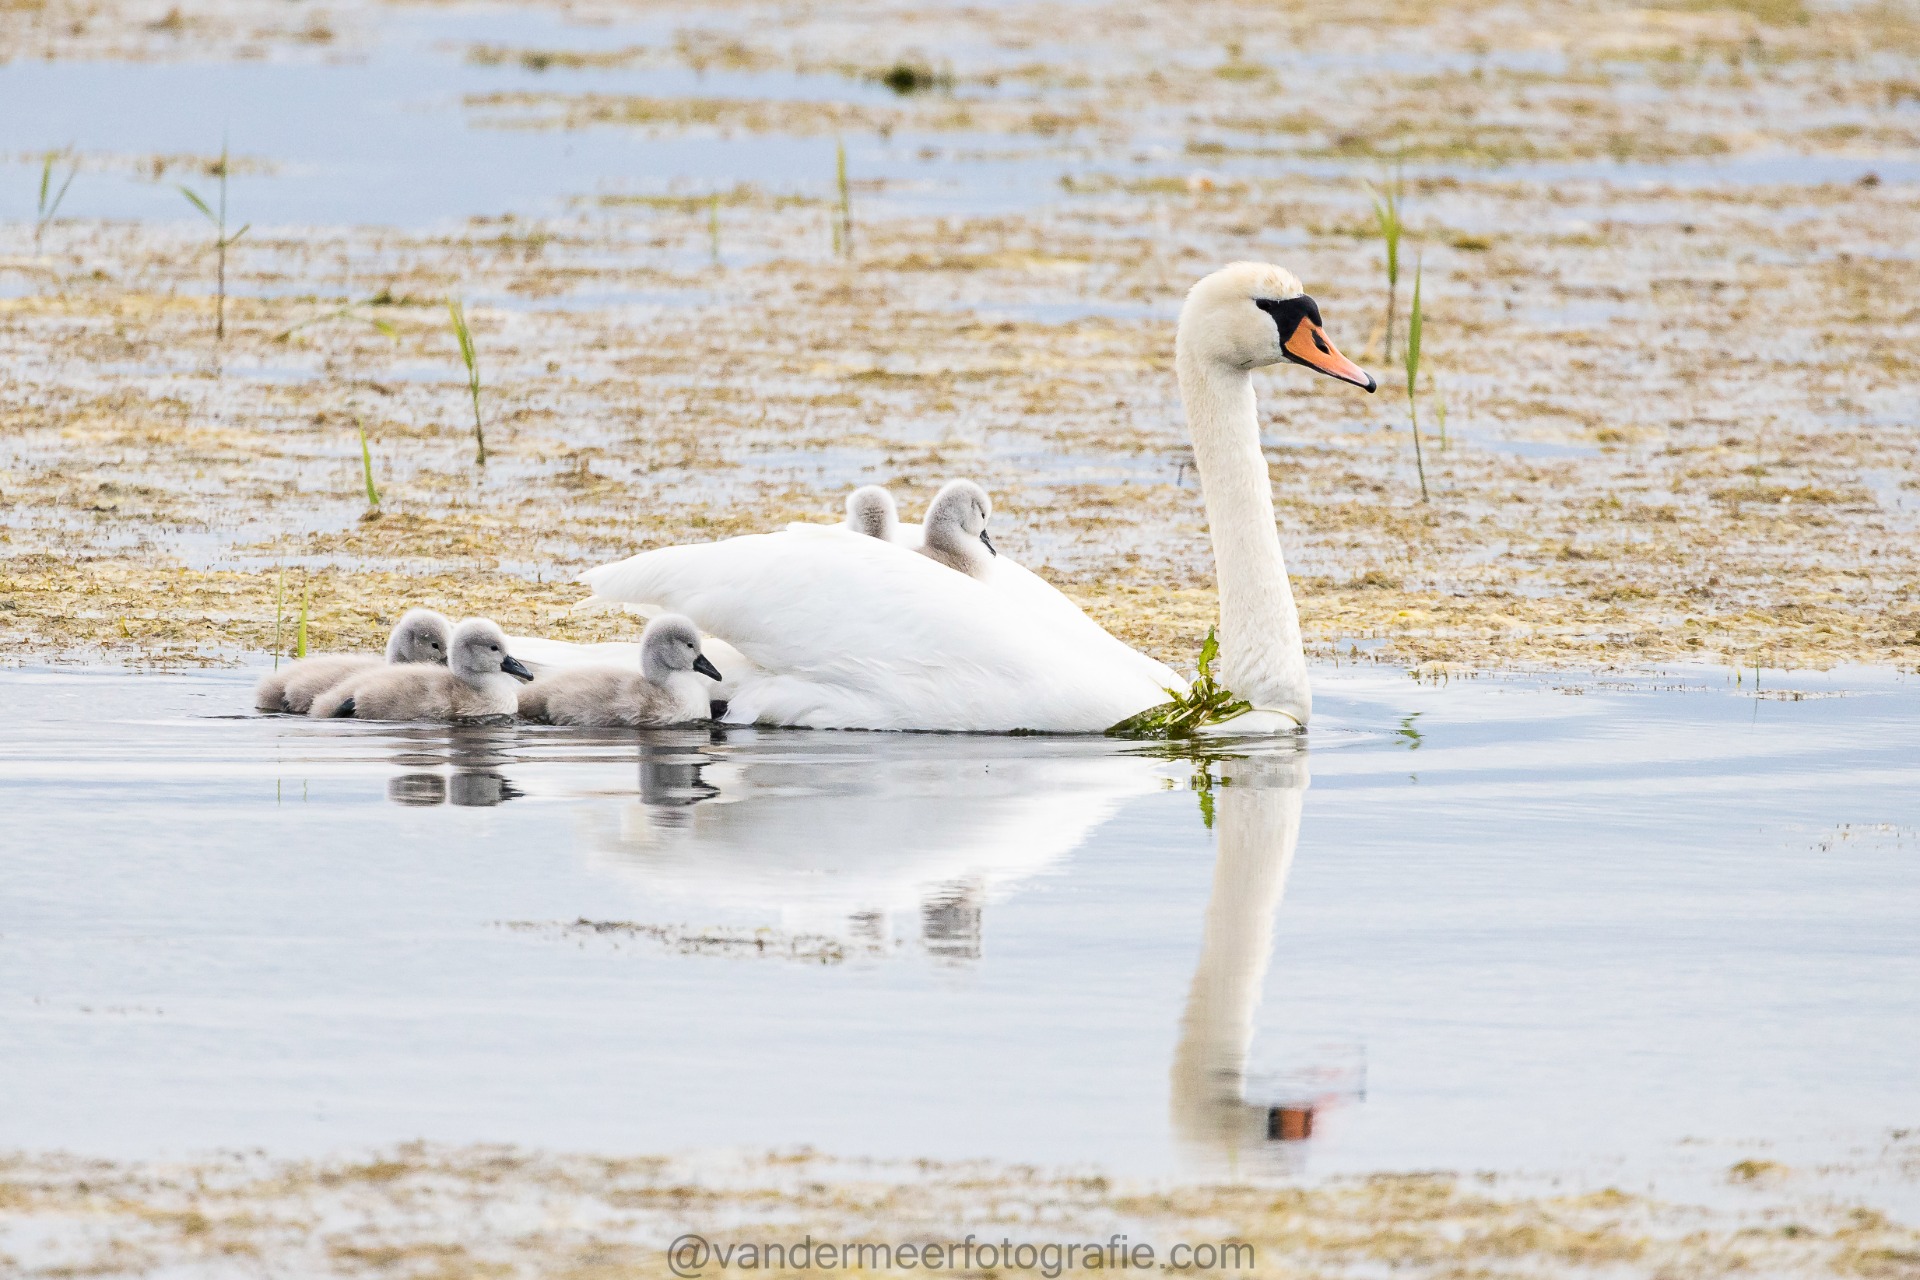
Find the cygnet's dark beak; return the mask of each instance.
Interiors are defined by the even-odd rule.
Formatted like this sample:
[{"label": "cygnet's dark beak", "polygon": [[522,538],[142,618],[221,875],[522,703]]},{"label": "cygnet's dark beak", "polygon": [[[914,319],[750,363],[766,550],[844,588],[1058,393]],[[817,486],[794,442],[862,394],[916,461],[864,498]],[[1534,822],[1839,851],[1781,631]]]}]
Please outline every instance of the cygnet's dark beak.
[{"label": "cygnet's dark beak", "polygon": [[693,664],[693,670],[718,682],[723,679],[721,672],[705,655],[698,655]]},{"label": "cygnet's dark beak", "polygon": [[979,536],[980,541],[984,544],[990,553],[997,556],[997,551],[994,547],[986,531],[983,529]]},{"label": "cygnet's dark beak", "polygon": [[525,682],[531,682],[534,678],[533,673],[522,663],[518,659],[509,655],[502,658],[501,670]]}]

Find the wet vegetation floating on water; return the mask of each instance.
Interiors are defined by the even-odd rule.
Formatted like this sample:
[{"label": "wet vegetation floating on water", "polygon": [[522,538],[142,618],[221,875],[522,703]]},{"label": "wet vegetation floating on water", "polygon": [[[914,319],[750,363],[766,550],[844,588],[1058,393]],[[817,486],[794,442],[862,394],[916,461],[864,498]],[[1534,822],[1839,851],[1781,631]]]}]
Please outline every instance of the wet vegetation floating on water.
[{"label": "wet vegetation floating on water", "polygon": [[1189,738],[1208,726],[1222,723],[1251,710],[1250,704],[1219,684],[1212,675],[1212,667],[1220,649],[1214,630],[1210,629],[1201,647],[1195,676],[1185,696],[1169,689],[1170,700],[1132,716],[1107,730],[1108,735],[1127,738]]}]

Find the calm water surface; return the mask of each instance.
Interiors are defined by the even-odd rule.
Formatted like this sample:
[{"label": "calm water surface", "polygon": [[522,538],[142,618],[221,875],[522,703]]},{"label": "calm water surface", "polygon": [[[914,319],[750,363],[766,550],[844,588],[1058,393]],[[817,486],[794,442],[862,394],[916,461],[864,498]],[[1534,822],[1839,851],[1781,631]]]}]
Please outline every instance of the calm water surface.
[{"label": "calm water surface", "polygon": [[[808,1144],[843,1154],[995,1157],[1140,1171],[1322,1172],[1422,1167],[1534,1170],[1654,1166],[1691,1144],[1728,1152],[1770,1143],[1839,1155],[1920,1118],[1920,684],[1873,672],[1790,679],[1802,697],[1707,672],[1630,683],[1481,680],[1434,687],[1380,670],[1321,668],[1312,748],[1247,747],[1212,760],[1160,757],[1107,741],[715,730],[589,735],[555,730],[394,728],[244,716],[250,673],[174,676],[38,671],[0,672],[0,1097],[0,1146],[144,1155],[240,1146],[316,1152],[422,1137],[628,1152]],[[1270,1139],[1284,1116],[1312,1110],[1311,1138]]]}]

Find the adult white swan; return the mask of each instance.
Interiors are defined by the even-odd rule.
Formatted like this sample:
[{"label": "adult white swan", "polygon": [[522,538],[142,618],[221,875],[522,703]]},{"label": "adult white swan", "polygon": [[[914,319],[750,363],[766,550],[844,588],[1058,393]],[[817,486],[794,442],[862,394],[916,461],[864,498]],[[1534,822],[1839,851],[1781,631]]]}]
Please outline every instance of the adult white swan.
[{"label": "adult white swan", "polygon": [[[1096,732],[1162,701],[1180,683],[1167,668],[1122,644],[1080,614],[1078,623],[893,544],[838,526],[800,526],[778,533],[657,549],[582,574],[596,598],[684,614],[738,653],[733,670],[717,648],[712,656],[728,676],[729,722],[898,730]],[[1373,390],[1373,380],[1338,353],[1324,334],[1318,308],[1293,275],[1275,266],[1240,262],[1215,272],[1190,290],[1179,322],[1176,367],[1207,507],[1221,601],[1219,679],[1254,708],[1228,725],[1235,733],[1290,730],[1308,723],[1310,699],[1298,619],[1278,539],[1250,372],[1287,360]]]}]

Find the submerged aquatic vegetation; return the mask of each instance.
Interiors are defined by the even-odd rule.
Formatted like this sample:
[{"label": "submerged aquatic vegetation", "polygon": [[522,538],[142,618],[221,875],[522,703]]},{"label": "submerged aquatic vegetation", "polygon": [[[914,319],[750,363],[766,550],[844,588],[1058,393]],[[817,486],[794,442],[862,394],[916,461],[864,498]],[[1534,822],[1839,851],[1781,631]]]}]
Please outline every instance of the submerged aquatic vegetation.
[{"label": "submerged aquatic vegetation", "polygon": [[1402,213],[1403,180],[1399,170],[1395,169],[1379,188],[1370,187],[1376,225],[1385,249],[1385,268],[1389,289],[1386,313],[1384,358],[1393,359],[1393,334],[1397,308],[1397,288],[1400,258],[1399,253],[1403,230]]},{"label": "submerged aquatic vegetation", "polygon": [[484,466],[487,459],[481,410],[481,381],[475,344],[465,316],[463,304],[457,299],[450,298],[447,303],[452,326],[466,372],[473,414],[477,464]]},{"label": "submerged aquatic vegetation", "polygon": [[38,198],[33,237],[35,255],[41,252],[44,233],[56,218],[60,207],[78,172],[78,162],[71,162],[65,178],[56,192],[52,185],[56,164],[65,153],[51,151],[45,154],[38,189]]},{"label": "submerged aquatic vegetation", "polygon": [[223,142],[223,149],[214,170],[219,182],[217,211],[192,189],[184,185],[177,187],[187,200],[213,224],[216,234],[214,245],[217,261],[216,296],[216,338],[223,341],[225,337],[224,315],[226,292],[226,265],[228,249],[246,234],[251,224],[243,225],[239,230],[229,234],[226,229],[230,162],[227,146]]},{"label": "submerged aquatic vegetation", "polygon": [[1224,722],[1251,710],[1251,705],[1217,683],[1212,674],[1212,665],[1218,655],[1219,647],[1215,630],[1210,629],[1202,645],[1195,679],[1184,697],[1169,688],[1169,701],[1141,712],[1106,730],[1109,736],[1133,738],[1188,738],[1205,726]]},{"label": "submerged aquatic vegetation", "polygon": [[1406,386],[1414,448],[1423,502],[1430,501],[1424,466],[1423,453],[1417,412],[1418,404],[1417,386],[1420,361],[1423,320],[1421,292],[1422,267],[1417,263],[1405,353]]}]

